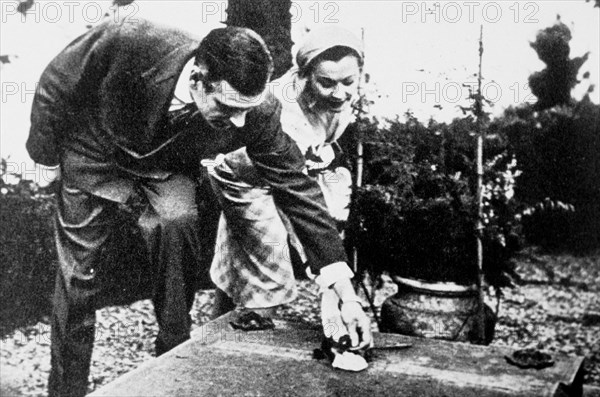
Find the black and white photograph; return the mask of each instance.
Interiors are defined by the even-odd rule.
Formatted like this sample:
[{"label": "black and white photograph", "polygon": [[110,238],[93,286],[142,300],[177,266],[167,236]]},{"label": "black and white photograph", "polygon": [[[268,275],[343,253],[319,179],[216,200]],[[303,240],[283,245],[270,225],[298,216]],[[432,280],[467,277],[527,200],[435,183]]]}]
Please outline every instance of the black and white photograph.
[{"label": "black and white photograph", "polygon": [[0,397],[221,396],[600,397],[600,0],[399,1],[395,0],[0,0]]}]

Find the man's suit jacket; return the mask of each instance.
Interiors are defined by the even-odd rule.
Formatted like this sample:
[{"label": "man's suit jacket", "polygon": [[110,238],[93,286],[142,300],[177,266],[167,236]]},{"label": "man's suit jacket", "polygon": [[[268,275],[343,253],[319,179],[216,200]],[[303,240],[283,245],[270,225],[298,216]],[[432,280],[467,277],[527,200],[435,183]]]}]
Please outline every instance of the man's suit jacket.
[{"label": "man's suit jacket", "polygon": [[65,183],[113,201],[124,201],[132,194],[136,177],[165,178],[176,172],[192,172],[199,167],[199,160],[246,146],[250,157],[265,180],[273,189],[275,200],[292,221],[295,230],[306,249],[308,258],[315,271],[328,264],[347,260],[332,219],[328,215],[319,186],[303,172],[304,160],[296,145],[281,129],[280,118],[281,106],[272,95],[247,114],[245,127],[218,132],[208,126],[194,105],[187,107],[180,116],[173,118],[168,111],[177,81],[185,64],[193,57],[200,41],[183,32],[138,19],[126,21],[107,20],[73,41],[48,65],[41,77],[32,108],[30,133],[27,148],[33,160],[46,165],[60,164]]}]

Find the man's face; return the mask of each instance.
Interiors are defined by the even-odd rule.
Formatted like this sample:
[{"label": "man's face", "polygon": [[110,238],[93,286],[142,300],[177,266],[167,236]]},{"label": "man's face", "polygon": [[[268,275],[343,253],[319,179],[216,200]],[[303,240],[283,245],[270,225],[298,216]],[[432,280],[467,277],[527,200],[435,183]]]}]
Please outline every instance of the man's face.
[{"label": "man's face", "polygon": [[338,61],[325,60],[318,63],[311,74],[308,83],[319,108],[333,112],[340,112],[347,109],[358,96],[358,85],[360,74],[360,70],[358,59],[354,56],[348,55]]},{"label": "man's face", "polygon": [[[264,95],[253,96],[247,96],[240,93],[224,80],[213,82],[207,82],[198,77],[190,79],[190,93],[200,112],[210,126],[217,130],[223,130],[235,127],[242,128],[245,124],[245,118],[249,110],[259,105],[264,98]],[[206,69],[199,68],[194,70],[202,76],[206,76]]]}]

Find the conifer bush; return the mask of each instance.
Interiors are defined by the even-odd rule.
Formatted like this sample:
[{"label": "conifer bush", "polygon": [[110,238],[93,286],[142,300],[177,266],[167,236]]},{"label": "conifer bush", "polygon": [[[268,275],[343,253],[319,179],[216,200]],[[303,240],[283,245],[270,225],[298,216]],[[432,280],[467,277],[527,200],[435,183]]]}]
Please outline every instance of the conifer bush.
[{"label": "conifer bush", "polygon": [[[349,241],[358,248],[358,261],[361,268],[378,274],[383,272],[428,281],[453,282],[461,284],[470,284],[476,281],[477,271],[476,252],[476,233],[477,205],[474,187],[475,122],[472,118],[458,119],[449,124],[431,122],[426,126],[408,114],[406,122],[392,121],[386,127],[370,124],[362,127],[365,150],[364,186],[355,190],[349,232]],[[484,271],[489,284],[499,287],[511,285],[515,273],[512,259],[519,246],[519,223],[516,214],[516,204],[513,199],[515,164],[507,154],[505,144],[494,137],[486,140],[483,243],[484,247]]]}]

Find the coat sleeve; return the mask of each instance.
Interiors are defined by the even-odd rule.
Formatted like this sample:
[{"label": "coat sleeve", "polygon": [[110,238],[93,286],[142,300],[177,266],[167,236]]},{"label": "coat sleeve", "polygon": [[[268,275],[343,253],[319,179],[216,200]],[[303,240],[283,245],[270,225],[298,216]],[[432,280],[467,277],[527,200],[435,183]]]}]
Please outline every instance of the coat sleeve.
[{"label": "coat sleeve", "polygon": [[263,112],[260,117],[248,126],[254,129],[247,134],[254,138],[247,142],[247,151],[255,166],[272,190],[277,205],[289,218],[305,250],[313,273],[318,274],[323,267],[338,262],[347,262],[346,252],[333,220],[329,214],[320,188],[315,180],[306,174],[304,158],[297,146],[289,136],[282,131],[280,121],[281,105],[274,98],[269,105],[269,111]]},{"label": "coat sleeve", "polygon": [[59,165],[61,141],[76,120],[80,108],[90,101],[90,96],[95,95],[102,71],[107,65],[107,58],[110,52],[107,48],[109,44],[109,31],[105,25],[100,25],[75,40],[53,59],[43,72],[37,85],[32,106],[30,132],[26,143],[26,147],[30,156],[35,162],[49,166]]}]

